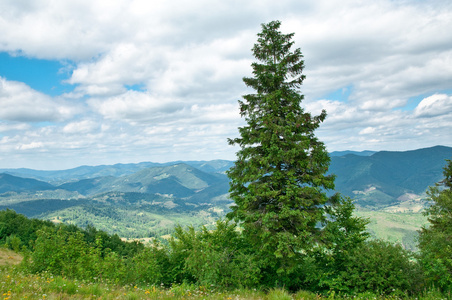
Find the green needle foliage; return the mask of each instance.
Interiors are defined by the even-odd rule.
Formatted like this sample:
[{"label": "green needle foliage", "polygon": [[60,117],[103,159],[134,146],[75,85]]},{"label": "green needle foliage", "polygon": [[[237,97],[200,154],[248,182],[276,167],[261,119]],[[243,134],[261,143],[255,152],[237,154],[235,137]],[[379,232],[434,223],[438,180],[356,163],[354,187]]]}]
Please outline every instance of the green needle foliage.
[{"label": "green needle foliage", "polygon": [[429,189],[428,194],[433,203],[424,213],[428,218],[430,226],[422,228],[420,232],[419,242],[419,246],[421,254],[421,261],[423,265],[427,279],[431,283],[446,290],[452,290],[452,195],[452,160],[447,160],[448,162],[444,169],[444,180]]},{"label": "green needle foliage", "polygon": [[323,143],[316,138],[314,132],[325,119],[326,111],[314,117],[300,106],[304,97],[299,90],[305,77],[302,73],[304,66],[303,56],[300,49],[291,50],[294,44],[292,40],[293,34],[283,34],[279,31],[280,25],[279,20],[262,25],[262,32],[258,34],[258,40],[252,51],[257,61],[252,64],[254,77],[243,78],[244,83],[256,91],[252,94],[245,95],[240,103],[241,116],[245,118],[247,125],[239,129],[240,137],[228,140],[230,144],[240,146],[235,164],[229,171],[231,197],[236,203],[228,217],[242,223],[244,233],[262,254],[263,260],[263,267],[277,270],[279,275],[293,273],[299,265],[298,260],[301,254],[313,248],[319,243],[321,232],[319,224],[325,221],[324,205],[329,201],[325,191],[334,188],[334,176],[325,174],[329,168],[330,158]]}]

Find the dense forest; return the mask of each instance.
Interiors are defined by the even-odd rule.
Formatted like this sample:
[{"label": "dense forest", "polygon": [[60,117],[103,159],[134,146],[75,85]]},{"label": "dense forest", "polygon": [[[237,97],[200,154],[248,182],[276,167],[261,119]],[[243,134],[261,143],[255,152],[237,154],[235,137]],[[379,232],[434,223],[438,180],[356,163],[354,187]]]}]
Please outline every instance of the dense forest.
[{"label": "dense forest", "polygon": [[[452,281],[451,241],[452,177],[452,161],[448,160],[444,169],[444,179],[429,189],[428,196],[432,204],[424,211],[430,225],[421,229],[417,253],[406,250],[400,245],[380,240],[370,239],[366,227],[368,220],[354,215],[355,207],[351,199],[335,192],[335,176],[328,173],[330,158],[323,143],[317,139],[314,133],[326,117],[326,111],[315,117],[300,107],[303,97],[298,90],[304,79],[302,54],[299,49],[292,50],[292,34],[281,34],[279,21],[264,24],[252,51],[257,61],[252,64],[253,76],[242,79],[255,93],[243,96],[244,101],[239,101],[241,113],[247,124],[239,129],[240,137],[229,140],[230,144],[240,146],[235,163],[227,172],[230,182],[230,197],[235,203],[225,218],[218,220],[214,227],[177,226],[169,239],[153,238],[151,246],[135,241],[124,242],[118,235],[112,235],[91,226],[85,228],[29,218],[8,209],[0,212],[0,243],[24,256],[22,262],[13,271],[45,277],[48,283],[54,280],[77,280],[86,283],[104,283],[141,288],[150,294],[150,287],[174,290],[181,287],[187,291],[180,296],[191,298],[193,289],[213,292],[217,291],[252,290],[265,291],[275,299],[294,298],[348,297],[371,298],[383,297],[402,298],[408,297],[421,298],[451,297]],[[9,300],[12,294],[10,290],[2,295]],[[6,289],[12,289],[13,281],[5,279],[11,284]],[[54,297],[67,297],[65,292]]]}]

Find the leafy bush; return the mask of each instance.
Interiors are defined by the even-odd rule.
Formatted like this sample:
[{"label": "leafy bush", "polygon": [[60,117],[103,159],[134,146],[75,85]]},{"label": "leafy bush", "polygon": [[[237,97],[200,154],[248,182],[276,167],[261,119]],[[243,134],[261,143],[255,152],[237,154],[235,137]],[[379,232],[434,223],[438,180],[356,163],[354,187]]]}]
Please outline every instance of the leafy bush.
[{"label": "leafy bush", "polygon": [[397,294],[404,295],[406,291],[414,292],[420,287],[421,279],[421,275],[419,266],[417,262],[413,260],[412,253],[403,249],[400,245],[396,245],[380,240],[375,240],[364,243],[355,249],[344,263],[344,270],[339,273],[331,287],[335,289],[349,293],[363,293],[367,291],[372,291],[383,294]]},{"label": "leafy bush", "polygon": [[155,285],[163,283],[169,285],[170,283],[168,273],[169,267],[168,249],[156,241],[151,247],[146,248],[141,251],[131,259],[130,268],[133,274],[132,279],[133,282],[139,282],[147,284]]},{"label": "leafy bush", "polygon": [[22,243],[21,239],[14,234],[12,234],[5,239],[5,245],[10,249],[16,251],[14,252],[19,252],[20,248],[20,246]]},{"label": "leafy bush", "polygon": [[322,242],[310,254],[304,261],[305,276],[304,282],[311,290],[324,292],[332,290],[341,291],[348,291],[348,288],[343,286],[341,273],[347,271],[347,262],[349,262],[352,256],[356,255],[356,249],[362,246],[369,235],[365,230],[368,221],[359,217],[353,216],[354,206],[351,199],[342,197],[340,194],[336,194],[330,198],[331,204],[325,207],[328,217],[323,223],[322,234]]},{"label": "leafy bush", "polygon": [[226,221],[218,220],[215,230],[208,230],[205,226],[197,233],[192,226],[185,230],[178,226],[175,231],[174,238],[170,240],[170,254],[172,266],[172,276],[178,281],[188,281],[197,283],[206,286],[214,286],[223,288],[247,287],[257,285],[260,271],[257,265],[255,256],[251,254],[248,246],[242,236],[237,230],[236,224]]},{"label": "leafy bush", "polygon": [[91,279],[99,274],[100,270],[100,250],[97,248],[89,247],[84,239],[83,234],[79,232],[68,232],[61,228],[56,231],[52,228],[43,228],[37,232],[38,237],[35,242],[34,246],[34,250],[31,255],[30,271],[37,273],[47,271],[53,274],[82,279]]}]

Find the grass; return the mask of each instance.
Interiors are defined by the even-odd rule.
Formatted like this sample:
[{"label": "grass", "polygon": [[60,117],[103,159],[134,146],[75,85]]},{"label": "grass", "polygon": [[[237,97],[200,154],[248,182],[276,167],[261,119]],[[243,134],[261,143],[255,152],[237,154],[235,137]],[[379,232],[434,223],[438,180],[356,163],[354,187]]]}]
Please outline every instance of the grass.
[{"label": "grass", "polygon": [[[100,299],[108,300],[119,299],[133,300],[138,299],[226,299],[231,300],[246,299],[257,300],[324,299],[398,299],[401,298],[377,295],[371,292],[352,296],[331,293],[322,296],[308,291],[299,291],[295,293],[290,293],[283,289],[278,288],[267,291],[252,289],[242,289],[231,291],[223,291],[210,287],[187,284],[175,285],[170,288],[165,288],[158,286],[127,285],[121,286],[112,283],[95,280],[90,282],[74,280],[45,273],[37,275],[26,274],[17,267],[13,266],[0,266],[0,299],[4,300],[17,299]],[[450,295],[445,296],[433,290],[411,299],[427,300],[434,299],[450,299]],[[408,296],[403,299],[410,299]]]}]

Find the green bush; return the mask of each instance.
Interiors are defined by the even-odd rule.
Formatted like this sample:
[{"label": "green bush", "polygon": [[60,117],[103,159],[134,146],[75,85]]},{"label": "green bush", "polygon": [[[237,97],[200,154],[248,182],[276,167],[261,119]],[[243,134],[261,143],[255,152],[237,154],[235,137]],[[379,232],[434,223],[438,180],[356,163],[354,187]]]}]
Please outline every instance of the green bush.
[{"label": "green bush", "polygon": [[167,249],[160,244],[155,242],[152,246],[144,249],[131,259],[130,268],[133,272],[134,282],[139,282],[144,283],[148,285],[157,285],[162,283],[169,284],[168,276],[167,275],[169,267],[169,262],[167,253]]},{"label": "green bush", "polygon": [[14,252],[19,252],[22,243],[21,239],[14,234],[11,234],[13,235],[8,236],[5,241],[5,245],[10,249],[16,251]]},{"label": "green bush", "polygon": [[412,258],[413,254],[400,246],[379,240],[369,241],[356,248],[350,256],[348,260],[344,262],[345,270],[340,272],[332,286],[333,289],[354,294],[370,291],[386,295],[405,295],[406,292],[418,292],[422,279],[419,264]]},{"label": "green bush", "polygon": [[257,265],[256,258],[250,251],[248,246],[242,236],[237,230],[236,224],[221,220],[216,223],[216,227],[213,231],[203,227],[198,233],[192,226],[185,230],[180,227],[176,228],[174,237],[170,242],[170,252],[172,267],[172,276],[180,282],[186,281],[193,282],[206,286],[213,286],[221,288],[226,288],[247,287],[254,286],[258,283],[260,270]]},{"label": "green bush", "polygon": [[54,228],[43,228],[37,232],[37,238],[34,244],[34,250],[31,255],[31,262],[29,266],[30,271],[37,273],[47,271],[56,275],[61,275],[73,278],[86,279],[91,279],[99,274],[100,270],[100,250],[93,247],[89,247],[85,241],[82,232],[68,232],[61,228],[55,231]]}]

